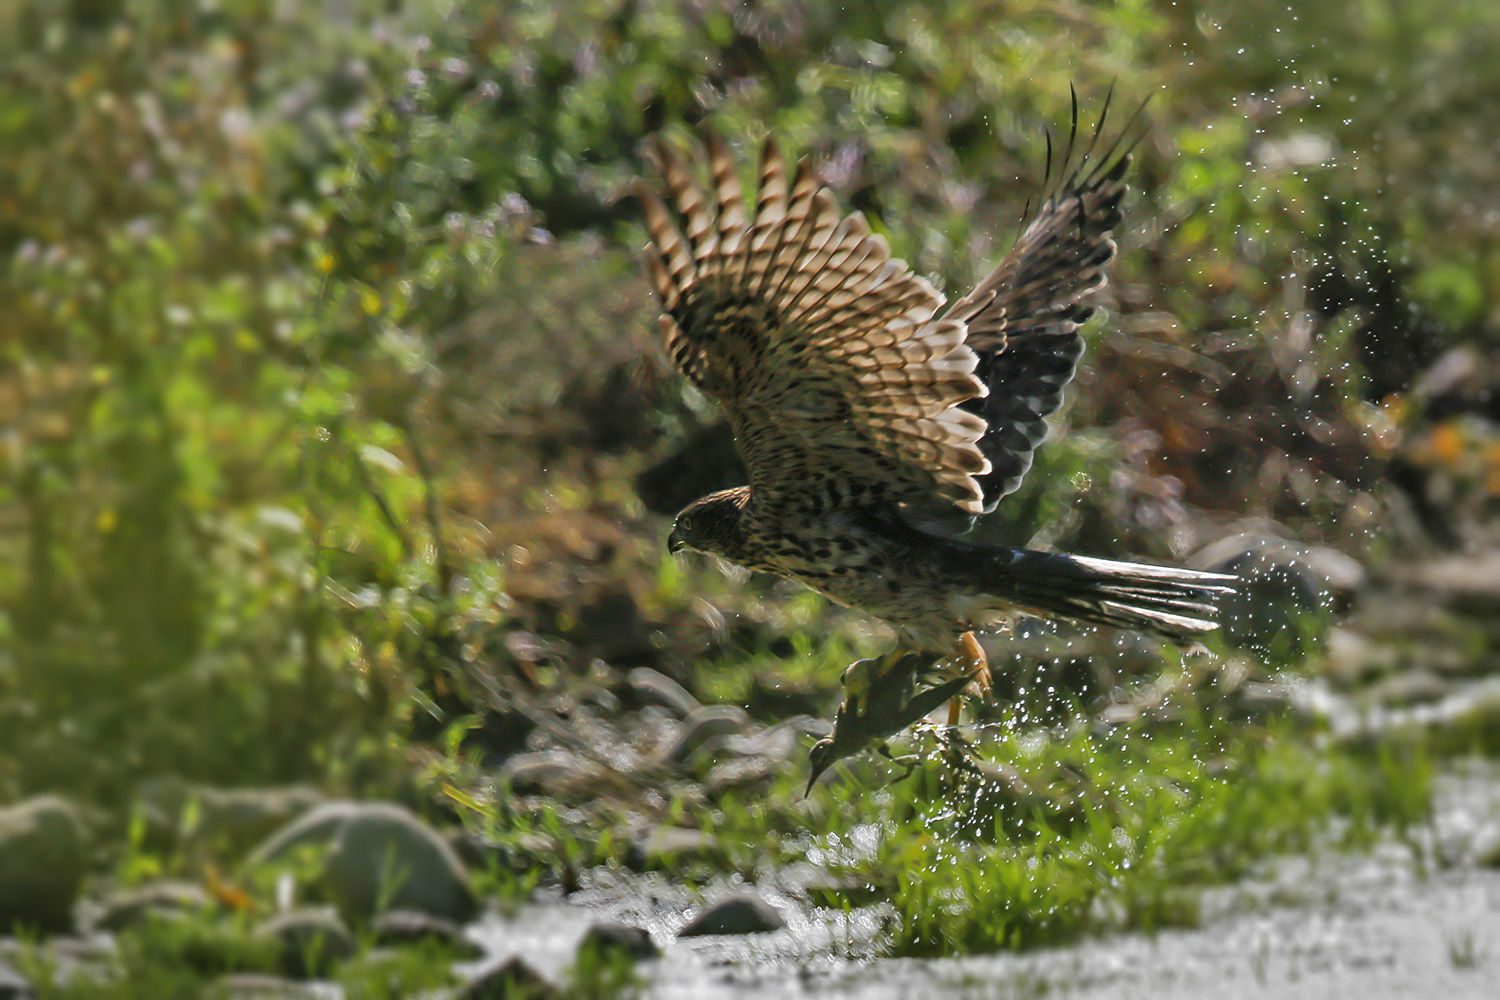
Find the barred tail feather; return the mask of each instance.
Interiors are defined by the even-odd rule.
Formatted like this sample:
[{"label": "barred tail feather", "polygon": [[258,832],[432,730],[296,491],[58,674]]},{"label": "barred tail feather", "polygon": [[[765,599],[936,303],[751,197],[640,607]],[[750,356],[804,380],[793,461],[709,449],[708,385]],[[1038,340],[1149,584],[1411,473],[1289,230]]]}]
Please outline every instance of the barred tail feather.
[{"label": "barred tail feather", "polygon": [[1237,577],[1179,568],[1021,550],[996,552],[982,587],[989,593],[1020,609],[1050,617],[1062,617],[1087,623],[1152,632],[1176,639],[1218,628],[1218,598],[1233,592]]}]

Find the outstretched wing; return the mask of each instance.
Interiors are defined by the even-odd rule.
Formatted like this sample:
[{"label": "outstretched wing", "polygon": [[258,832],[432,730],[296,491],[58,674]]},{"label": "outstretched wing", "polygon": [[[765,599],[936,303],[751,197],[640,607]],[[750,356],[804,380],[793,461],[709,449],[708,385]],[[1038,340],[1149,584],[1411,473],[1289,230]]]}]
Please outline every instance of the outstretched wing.
[{"label": "outstretched wing", "polygon": [[970,512],[979,511],[983,497],[975,479],[991,471],[976,443],[986,430],[984,419],[957,406],[986,393],[974,372],[979,358],[965,343],[967,325],[959,318],[934,319],[944,299],[927,281],[912,274],[857,212],[841,218],[830,192],[820,186],[805,162],[790,180],[775,143],[765,144],[752,218],[748,213],[733,164],[722,142],[709,135],[706,146],[713,201],[695,179],[690,165],[662,142],[653,151],[675,212],[653,191],[641,193],[652,244],[645,253],[648,270],[664,311],[660,320],[673,361],[690,379],[724,407],[749,474],[756,504],[828,507],[860,501],[931,502],[939,496]]},{"label": "outstretched wing", "polygon": [[978,444],[992,469],[978,478],[984,498],[983,512],[992,511],[1001,498],[1018,488],[1046,434],[1045,418],[1060,406],[1064,386],[1072,379],[1085,345],[1079,331],[1093,311],[1085,301],[1107,282],[1106,271],[1117,250],[1112,234],[1121,219],[1120,204],[1126,189],[1124,179],[1132,143],[1123,140],[1132,130],[1130,122],[1108,149],[1100,149],[1100,136],[1108,114],[1107,100],[1091,138],[1080,148],[1077,141],[1078,109],[1075,93],[1069,141],[1054,175],[1050,135],[1047,144],[1047,182],[1038,211],[1003,261],[967,295],[953,304],[944,317],[963,320],[969,328],[968,343],[980,357],[975,373],[987,386],[989,395],[966,402],[963,407],[983,418],[990,428]]}]

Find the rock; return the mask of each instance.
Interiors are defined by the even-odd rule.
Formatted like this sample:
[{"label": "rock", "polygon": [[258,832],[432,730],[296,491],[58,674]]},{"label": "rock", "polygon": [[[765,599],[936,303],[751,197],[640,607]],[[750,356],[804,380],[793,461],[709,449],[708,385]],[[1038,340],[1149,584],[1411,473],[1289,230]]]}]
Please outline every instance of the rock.
[{"label": "rock", "polygon": [[278,944],[277,966],[281,974],[296,978],[326,978],[334,968],[354,955],[358,949],[354,938],[333,913],[323,910],[307,910],[292,912],[273,918],[256,929],[257,936],[276,940]]},{"label": "rock", "polygon": [[768,785],[780,771],[780,763],[766,756],[753,756],[722,761],[714,765],[706,775],[703,782],[705,790],[710,796],[718,796],[730,791]]},{"label": "rock", "polygon": [[678,937],[714,935],[740,935],[773,931],[785,927],[785,921],[777,909],[755,894],[744,894],[724,898],[705,907],[679,931]]},{"label": "rock", "polygon": [[1351,687],[1391,670],[1395,663],[1395,650],[1386,644],[1378,644],[1362,632],[1345,626],[1336,626],[1328,630],[1326,672],[1331,680],[1345,687]]},{"label": "rock", "polygon": [[1393,707],[1402,707],[1439,702],[1452,693],[1452,687],[1449,683],[1430,671],[1422,669],[1410,669],[1383,678],[1369,687],[1366,692],[1369,698],[1380,704]]},{"label": "rock", "polygon": [[0,959],[0,1000],[34,1000],[36,994],[31,983],[4,961]]},{"label": "rock", "polygon": [[513,956],[481,971],[455,993],[455,1000],[562,1000],[564,994],[518,956]]},{"label": "rock", "polygon": [[214,902],[205,890],[195,883],[179,882],[157,882],[113,895],[104,902],[102,910],[93,923],[95,929],[111,932],[118,932],[154,916],[178,917],[213,909]]},{"label": "rock", "polygon": [[1477,839],[1474,849],[1476,863],[1482,867],[1500,869],[1500,830],[1491,829],[1486,836]]},{"label": "rock", "polygon": [[1271,535],[1244,533],[1219,540],[1199,551],[1190,561],[1191,566],[1241,577],[1237,591],[1220,599],[1222,631],[1231,642],[1243,648],[1289,656],[1303,652],[1307,637],[1322,631],[1336,594],[1347,594],[1363,586],[1366,572],[1359,563],[1332,549],[1305,545]]},{"label": "rock", "polygon": [[323,802],[325,798],[317,789],[301,786],[280,788],[204,788],[200,790],[201,818],[192,838],[195,842],[210,845],[231,854],[241,854],[287,823]]},{"label": "rock", "polygon": [[746,732],[750,725],[749,716],[744,710],[735,706],[716,705],[699,707],[684,719],[682,732],[667,755],[675,763],[684,763],[712,740]]},{"label": "rock", "polygon": [[216,997],[223,997],[227,1000],[301,1000],[317,996],[317,992],[307,985],[284,977],[264,973],[240,972],[223,976],[217,981],[215,990],[208,995]]},{"label": "rock", "polygon": [[465,937],[461,927],[456,923],[415,910],[389,910],[375,918],[371,926],[376,945],[387,947],[405,947],[427,943],[435,944],[458,960],[478,959],[484,955],[484,950],[475,942]]},{"label": "rock", "polygon": [[609,688],[601,687],[588,693],[584,699],[584,703],[597,709],[606,717],[616,717],[623,712],[624,706],[620,699]]},{"label": "rock", "polygon": [[662,825],[630,841],[624,859],[626,866],[636,871],[657,870],[673,870],[695,862],[714,863],[723,859],[724,851],[716,838],[711,834],[700,830]]},{"label": "rock", "polygon": [[327,851],[346,823],[361,807],[361,802],[335,801],[318,806],[275,831],[252,852],[248,864],[253,867],[289,860],[291,856],[303,850]]},{"label": "rock", "polygon": [[360,924],[376,916],[381,909],[407,909],[462,923],[474,917],[478,907],[464,867],[450,845],[405,808],[391,803],[334,802],[319,806],[276,833],[254,853],[250,864],[258,866],[287,860],[301,849],[322,851],[322,887],[347,921]]},{"label": "rock", "polygon": [[703,706],[700,702],[678,682],[649,667],[638,667],[630,671],[627,680],[628,691],[637,705],[656,705],[667,709],[680,719],[684,719]]},{"label": "rock", "polygon": [[41,796],[0,810],[0,934],[12,929],[26,928],[45,933],[65,932],[73,926],[73,912],[88,862],[83,824],[74,805],[56,796]]},{"label": "rock", "polygon": [[1430,591],[1442,603],[1475,614],[1494,614],[1500,607],[1500,548],[1452,555],[1396,570],[1394,574],[1401,581]]},{"label": "rock", "polygon": [[654,959],[660,955],[660,949],[655,945],[646,929],[611,921],[599,921],[590,926],[580,942],[579,951],[591,950],[599,954],[621,954],[635,960]]},{"label": "rock", "polygon": [[570,782],[576,769],[570,766],[571,756],[561,751],[536,751],[513,755],[500,769],[499,776],[509,787],[512,794],[522,796],[545,795],[554,794]]},{"label": "rock", "polygon": [[323,801],[324,795],[308,786],[222,788],[195,785],[170,777],[144,780],[140,787],[140,800],[147,827],[148,843],[168,850],[185,842],[206,846],[223,855],[236,855],[247,851],[275,831]]},{"label": "rock", "polygon": [[1291,688],[1283,683],[1252,681],[1243,684],[1234,694],[1233,703],[1243,719],[1259,724],[1290,710],[1293,705],[1293,693]]}]

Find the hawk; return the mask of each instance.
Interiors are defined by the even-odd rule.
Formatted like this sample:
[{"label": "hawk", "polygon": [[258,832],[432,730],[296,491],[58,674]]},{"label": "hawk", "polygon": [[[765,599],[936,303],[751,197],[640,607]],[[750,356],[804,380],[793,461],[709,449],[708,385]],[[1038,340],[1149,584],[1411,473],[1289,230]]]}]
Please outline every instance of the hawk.
[{"label": "hawk", "polygon": [[[658,138],[649,149],[666,193],[643,186],[641,197],[651,241],[645,257],[668,353],[678,369],[723,408],[750,484],[706,495],[680,512],[669,534],[668,549],[707,552],[753,570],[779,574],[887,622],[898,635],[894,650],[845,674],[851,701],[840,711],[873,733],[889,727],[860,715],[859,699],[889,683],[909,684],[913,653],[973,681],[970,691],[988,692],[989,668],[972,630],[1021,612],[1184,637],[1216,628],[1216,601],[1233,579],[1218,574],[983,544],[962,537],[962,531],[1019,486],[1084,348],[1080,330],[1113,256],[1129,146],[1078,142],[1076,100],[1073,131],[1055,176],[1013,249],[973,290],[949,305],[928,280],[913,274],[858,212],[844,215],[805,159],[790,174],[774,139],[764,144],[753,202],[745,201],[735,163],[721,139],[708,133],[697,157],[710,183],[701,184],[692,161]],[[858,740],[814,747],[814,776]],[[905,722],[915,701],[886,697],[886,719]]]}]

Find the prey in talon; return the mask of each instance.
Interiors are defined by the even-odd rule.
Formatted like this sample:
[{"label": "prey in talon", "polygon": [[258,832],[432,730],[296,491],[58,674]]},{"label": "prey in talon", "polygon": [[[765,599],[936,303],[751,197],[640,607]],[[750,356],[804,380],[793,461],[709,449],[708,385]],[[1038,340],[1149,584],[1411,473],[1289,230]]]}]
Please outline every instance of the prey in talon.
[{"label": "prey in talon", "polygon": [[[919,680],[934,664],[930,656],[909,653],[892,660],[888,657],[857,662],[846,673],[875,680],[863,691],[848,694],[836,713],[832,735],[816,743],[808,754],[811,771],[807,787],[808,793],[820,776],[835,762],[881,744],[884,739],[916,723],[943,704],[957,698],[974,680],[969,676],[958,676],[918,691]],[[883,668],[875,677],[865,673],[877,667]]]}]

